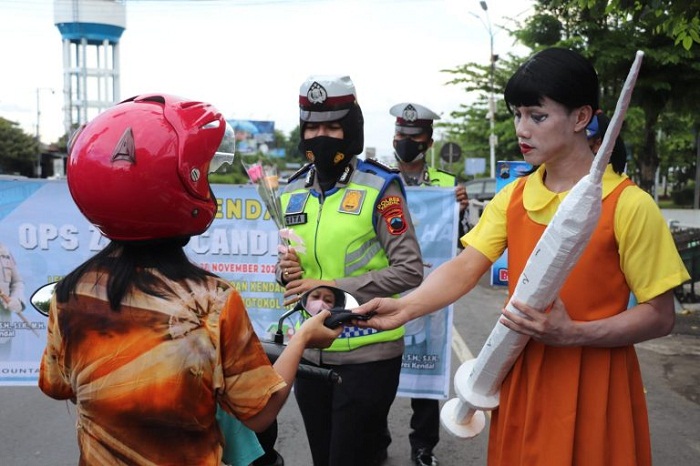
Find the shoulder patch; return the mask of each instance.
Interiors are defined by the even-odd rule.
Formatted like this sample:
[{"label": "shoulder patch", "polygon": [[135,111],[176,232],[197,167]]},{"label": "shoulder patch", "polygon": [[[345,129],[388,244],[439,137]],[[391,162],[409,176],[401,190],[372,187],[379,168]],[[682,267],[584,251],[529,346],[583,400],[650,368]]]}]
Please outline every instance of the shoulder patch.
[{"label": "shoulder patch", "polygon": [[403,208],[403,203],[401,198],[397,196],[386,196],[377,203],[376,208],[378,212],[385,221],[388,231],[392,235],[400,235],[407,231],[408,227],[408,223],[404,217]]},{"label": "shoulder patch", "polygon": [[364,162],[368,164],[373,165],[382,169],[390,173],[398,173],[400,172],[398,168],[391,167],[375,159],[365,159]]},{"label": "shoulder patch", "polygon": [[288,183],[295,180],[299,178],[303,175],[311,168],[313,164],[311,163],[307,163],[289,177],[287,181]]}]

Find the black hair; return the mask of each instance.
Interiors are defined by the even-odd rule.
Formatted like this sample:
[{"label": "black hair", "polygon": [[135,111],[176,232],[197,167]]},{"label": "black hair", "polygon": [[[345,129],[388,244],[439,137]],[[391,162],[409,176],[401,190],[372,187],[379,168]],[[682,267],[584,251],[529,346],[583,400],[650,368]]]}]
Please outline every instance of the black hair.
[{"label": "black hair", "polygon": [[333,293],[334,297],[334,302],[333,309],[344,309],[346,305],[345,293],[342,289],[332,286],[320,285],[313,288],[304,293],[301,298],[301,303],[305,310],[307,304],[308,298],[312,292],[318,289],[323,288],[327,289]]},{"label": "black hair", "polygon": [[[612,164],[613,169],[616,173],[620,174],[624,171],[627,160],[627,151],[622,137],[618,135],[611,154],[609,163]],[[598,131],[593,137],[602,141],[610,123],[610,119],[606,116],[602,114],[597,114],[598,124]]]},{"label": "black hair", "polygon": [[[570,111],[587,105],[592,108],[591,119],[599,109],[600,95],[600,87],[597,73],[591,63],[578,52],[563,48],[551,47],[534,54],[521,65],[507,82],[504,92],[504,99],[509,112],[514,113],[514,107],[525,106],[537,106],[542,104],[542,100],[546,97],[555,101],[562,105]],[[521,175],[525,176],[537,170],[536,166]]]},{"label": "black hair", "polygon": [[591,106],[594,114],[598,109],[600,89],[597,73],[589,61],[577,52],[562,48],[548,48],[534,54],[522,64],[507,82],[504,93],[504,99],[508,109],[513,114],[513,107],[541,105],[543,98],[547,97],[571,110],[587,105]]},{"label": "black hair", "polygon": [[183,249],[190,237],[141,241],[112,241],[103,249],[67,275],[57,284],[56,295],[58,302],[67,302],[75,290],[81,278],[88,272],[95,271],[108,273],[107,294],[111,309],[118,311],[125,296],[134,288],[156,297],[165,297],[168,293],[154,272],[155,270],[170,280],[179,281],[190,279],[201,283],[209,276],[215,276],[192,263],[186,255]]}]

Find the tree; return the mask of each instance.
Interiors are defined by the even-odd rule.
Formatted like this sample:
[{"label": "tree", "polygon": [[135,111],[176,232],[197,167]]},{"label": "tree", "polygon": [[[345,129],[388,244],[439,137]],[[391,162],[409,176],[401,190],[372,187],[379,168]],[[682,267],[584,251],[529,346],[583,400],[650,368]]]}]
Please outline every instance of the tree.
[{"label": "tree", "polygon": [[[576,49],[591,60],[599,74],[601,85],[601,106],[608,114],[612,111],[636,51],[643,49],[645,56],[631,104],[644,110],[640,128],[625,127],[625,135],[632,131],[642,133],[641,142],[635,149],[636,174],[641,187],[649,192],[653,190],[655,174],[660,162],[657,140],[662,115],[675,111],[681,116],[696,113],[695,103],[700,97],[700,48],[688,46],[686,39],[675,40],[680,33],[670,25],[685,22],[681,17],[697,19],[698,9],[687,11],[677,9],[677,3],[700,5],[698,0],[675,2],[668,0],[657,0],[643,3],[633,0],[594,1],[590,0],[540,0],[535,7],[537,13],[532,21],[526,19],[525,28],[514,34],[526,45],[536,49],[548,46],[563,46]],[[547,24],[561,35],[558,41],[549,43],[535,41],[554,37],[554,33],[545,34],[540,30],[543,24]],[[693,38],[692,28],[684,33]],[[678,129],[687,132],[690,128]],[[677,134],[666,134],[671,138]]]},{"label": "tree", "polygon": [[300,127],[298,124],[290,133],[285,145],[286,153],[286,157],[288,161],[299,162],[305,163],[306,159],[304,155],[299,151],[298,147],[301,139],[300,131]]},{"label": "tree", "polygon": [[13,174],[17,174],[29,177],[34,176],[39,150],[39,145],[34,137],[23,132],[19,127],[19,123],[0,117],[0,173]]},{"label": "tree", "polygon": [[[535,13],[511,30],[511,35],[534,51],[554,45],[575,49],[591,60],[599,74],[601,85],[601,108],[611,116],[628,71],[637,50],[644,50],[645,58],[637,83],[623,135],[633,155],[630,167],[641,187],[652,192],[656,170],[662,164],[659,149],[671,150],[680,173],[694,164],[694,158],[679,158],[680,153],[689,154],[688,148],[678,151],[683,144],[676,140],[687,140],[688,135],[696,134],[700,125],[696,107],[700,96],[700,45],[696,41],[700,0],[655,0],[642,2],[635,0],[539,0],[535,5]],[[446,70],[457,75],[450,84],[464,84],[468,92],[479,92],[481,98],[472,108],[453,114],[461,128],[454,127],[449,130],[480,143],[480,135],[489,133],[480,121],[488,88],[485,77],[486,66],[468,64],[454,70]],[[498,158],[505,159],[518,152],[511,147],[513,135],[512,125],[506,130],[497,123],[496,132],[499,137]],[[516,60],[500,60],[496,65],[496,89],[500,94]],[[677,141],[660,147],[657,140],[664,120],[683,122],[685,126],[664,125],[663,140]],[[500,123],[507,114],[499,107],[497,118]]]},{"label": "tree", "polygon": [[[447,84],[462,86],[466,93],[477,93],[476,101],[470,104],[461,104],[459,109],[450,113],[451,121],[437,122],[436,127],[444,129],[446,133],[446,140],[459,144],[465,157],[486,159],[486,171],[488,172],[490,153],[489,139],[490,129],[488,101],[490,90],[490,64],[469,63],[453,69],[441,70],[454,76]],[[497,137],[498,143],[495,148],[496,160],[514,160],[519,158],[520,154],[516,137],[513,130],[512,116],[506,108],[502,95],[507,80],[517,67],[521,59],[510,54],[504,58],[499,58],[494,68],[495,120],[494,132]]]},{"label": "tree", "polygon": [[[662,34],[671,37],[676,45],[681,45],[688,51],[694,46],[700,45],[700,1],[696,0],[610,0],[608,8],[630,15],[635,22],[650,16],[655,18],[654,23],[656,23],[654,30],[655,34]],[[589,7],[595,4],[597,0],[578,0],[583,4],[588,4]]]}]

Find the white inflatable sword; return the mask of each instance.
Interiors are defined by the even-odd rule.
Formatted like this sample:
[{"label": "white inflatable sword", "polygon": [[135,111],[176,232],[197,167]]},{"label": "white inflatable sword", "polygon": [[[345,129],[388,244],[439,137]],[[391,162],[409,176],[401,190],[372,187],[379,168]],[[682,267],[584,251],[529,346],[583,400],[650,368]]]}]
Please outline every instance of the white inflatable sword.
[{"label": "white inflatable sword", "polygon": [[[626,113],[643,57],[643,51],[638,51],[626,80],[602,144],[593,162],[590,172],[575,185],[564,199],[533,250],[516,285],[514,292],[506,307],[511,312],[522,315],[512,304],[513,300],[521,301],[535,308],[543,309],[555,300],[565,280],[585,248],[599,220],[602,201],[602,177],[608,163]],[[495,409],[499,403],[499,393],[502,382],[530,338],[511,330],[499,322],[495,326],[477,357],[462,364],[455,375],[454,387],[458,398],[449,400],[441,409],[441,423],[453,435],[464,438],[470,438],[480,433],[486,423],[483,411]],[[580,213],[589,213],[585,217]]]}]

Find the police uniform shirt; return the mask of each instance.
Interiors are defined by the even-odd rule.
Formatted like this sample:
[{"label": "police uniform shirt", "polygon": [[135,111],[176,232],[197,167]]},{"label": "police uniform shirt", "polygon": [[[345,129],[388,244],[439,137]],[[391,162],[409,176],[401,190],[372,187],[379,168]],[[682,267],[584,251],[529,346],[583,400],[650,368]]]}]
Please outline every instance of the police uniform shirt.
[{"label": "police uniform shirt", "polygon": [[406,186],[419,186],[424,185],[428,186],[432,185],[427,168],[427,167],[424,163],[420,172],[414,175],[405,173],[404,171],[400,171],[400,176],[402,180]]},{"label": "police uniform shirt", "polygon": [[[335,280],[337,286],[355,296],[361,304],[375,297],[385,297],[400,293],[418,286],[423,279],[423,267],[420,249],[405,197],[398,183],[392,183],[387,189],[382,197],[395,196],[400,198],[403,217],[408,224],[408,228],[402,234],[392,234],[375,206],[368,206],[374,209],[373,216],[377,237],[389,260],[390,265],[383,269],[371,271],[360,276],[339,278]],[[321,190],[316,176],[312,184],[308,189]],[[356,173],[357,157],[351,160],[352,174]],[[335,186],[343,189],[344,185],[340,182]],[[280,277],[279,266],[276,274]],[[336,196],[343,193],[335,193]]]}]

